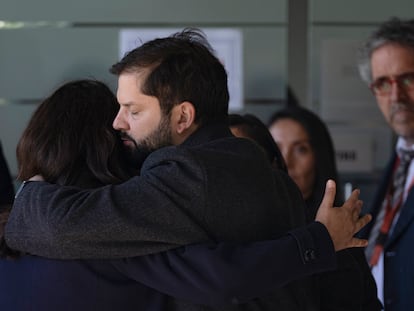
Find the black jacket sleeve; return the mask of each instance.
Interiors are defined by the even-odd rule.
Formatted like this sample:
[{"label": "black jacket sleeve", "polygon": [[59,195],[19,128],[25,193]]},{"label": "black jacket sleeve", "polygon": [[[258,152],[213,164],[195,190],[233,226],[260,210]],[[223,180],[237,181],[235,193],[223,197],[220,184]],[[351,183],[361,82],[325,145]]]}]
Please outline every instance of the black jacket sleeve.
[{"label": "black jacket sleeve", "polygon": [[122,273],[135,280],[168,295],[195,303],[216,306],[245,302],[253,298],[265,295],[272,290],[279,288],[292,281],[323,271],[333,270],[336,266],[336,256],[326,228],[321,224],[315,222],[304,228],[294,230],[280,239],[263,241],[245,244],[221,242],[217,244],[202,244],[190,245],[169,251],[151,255],[136,257],[115,261],[115,265]]}]

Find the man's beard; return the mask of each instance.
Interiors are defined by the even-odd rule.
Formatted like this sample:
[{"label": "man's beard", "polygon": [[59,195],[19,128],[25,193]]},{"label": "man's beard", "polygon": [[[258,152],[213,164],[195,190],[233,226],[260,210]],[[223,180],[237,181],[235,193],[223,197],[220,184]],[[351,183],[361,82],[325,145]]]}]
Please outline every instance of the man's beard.
[{"label": "man's beard", "polygon": [[142,164],[148,156],[152,152],[163,147],[172,145],[172,135],[170,125],[170,117],[167,113],[167,115],[163,115],[161,119],[157,128],[153,131],[146,137],[139,141],[133,139],[132,137],[125,133],[121,133],[121,137],[130,141],[134,143],[134,147],[126,147],[127,160],[131,166],[137,169],[141,168]]}]

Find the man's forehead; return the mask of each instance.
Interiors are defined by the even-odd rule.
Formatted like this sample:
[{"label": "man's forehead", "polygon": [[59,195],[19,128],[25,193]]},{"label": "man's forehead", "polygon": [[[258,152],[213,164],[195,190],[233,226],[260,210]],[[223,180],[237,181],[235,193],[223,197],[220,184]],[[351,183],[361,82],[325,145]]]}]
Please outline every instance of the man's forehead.
[{"label": "man's forehead", "polygon": [[118,100],[120,103],[124,103],[130,101],[131,101],[130,97],[133,97],[140,92],[140,82],[136,75],[131,73],[124,73],[120,75],[119,75],[118,79],[117,96]]},{"label": "man's forehead", "polygon": [[372,72],[373,76],[378,76],[392,74],[400,74],[406,72],[410,72],[414,71],[414,47],[408,46],[393,43],[389,43],[379,47],[372,52],[371,59],[371,64]]}]

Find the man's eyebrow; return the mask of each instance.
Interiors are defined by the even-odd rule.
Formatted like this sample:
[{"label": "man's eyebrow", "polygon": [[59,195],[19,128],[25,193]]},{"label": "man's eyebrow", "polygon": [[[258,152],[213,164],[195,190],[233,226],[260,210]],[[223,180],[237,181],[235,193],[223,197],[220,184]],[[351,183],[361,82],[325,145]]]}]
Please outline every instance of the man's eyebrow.
[{"label": "man's eyebrow", "polygon": [[131,102],[127,102],[125,103],[119,103],[119,105],[123,106],[128,108],[129,107],[135,104]]}]

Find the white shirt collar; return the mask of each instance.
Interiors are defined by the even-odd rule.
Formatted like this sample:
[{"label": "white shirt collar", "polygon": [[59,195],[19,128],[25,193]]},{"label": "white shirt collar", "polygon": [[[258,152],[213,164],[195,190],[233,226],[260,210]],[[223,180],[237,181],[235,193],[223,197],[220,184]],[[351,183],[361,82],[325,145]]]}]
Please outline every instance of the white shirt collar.
[{"label": "white shirt collar", "polygon": [[414,144],[411,145],[407,143],[407,141],[402,137],[398,137],[398,139],[395,147],[396,149],[397,155],[399,149],[410,150],[414,150]]}]

